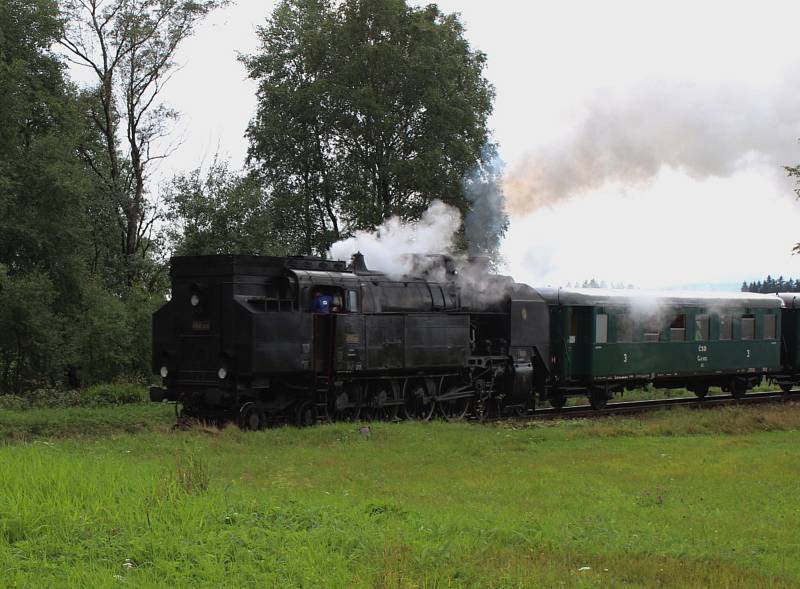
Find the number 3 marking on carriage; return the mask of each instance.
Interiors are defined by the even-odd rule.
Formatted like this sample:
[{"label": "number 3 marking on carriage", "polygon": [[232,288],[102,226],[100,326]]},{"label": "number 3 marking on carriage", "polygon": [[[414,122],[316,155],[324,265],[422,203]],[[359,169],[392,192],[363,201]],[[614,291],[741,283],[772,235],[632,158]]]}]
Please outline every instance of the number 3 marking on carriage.
[{"label": "number 3 marking on carriage", "polygon": [[628,357],[627,353],[623,353],[623,363],[628,363]]},{"label": "number 3 marking on carriage", "polygon": [[751,353],[750,349],[746,349],[746,356],[747,358],[751,358]]}]

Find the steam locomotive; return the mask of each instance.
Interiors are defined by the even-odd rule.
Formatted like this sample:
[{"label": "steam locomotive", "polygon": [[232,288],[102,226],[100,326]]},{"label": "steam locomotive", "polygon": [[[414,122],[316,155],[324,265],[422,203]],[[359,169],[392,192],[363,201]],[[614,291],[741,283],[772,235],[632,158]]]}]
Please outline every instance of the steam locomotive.
[{"label": "steam locomotive", "polygon": [[[176,257],[171,260],[172,299],[153,315],[153,370],[162,376],[162,386],[150,388],[151,400],[177,402],[184,416],[208,420],[237,420],[242,427],[257,430],[271,423],[311,424],[321,420],[464,418],[531,411],[538,400],[561,408],[569,396],[584,395],[599,409],[616,393],[648,383],[669,387],[686,386],[702,397],[715,385],[740,396],[767,377],[788,388],[800,381],[800,359],[797,352],[800,309],[767,295],[736,295],[713,299],[673,295],[658,299],[658,313],[641,314],[631,294],[559,289],[535,289],[471,264],[467,273],[446,256],[427,256],[416,272],[398,279],[367,268],[364,257],[357,253],[350,263],[308,257],[211,256]],[[314,294],[330,300],[330,313],[314,312]],[[780,325],[792,327],[783,340]]]}]

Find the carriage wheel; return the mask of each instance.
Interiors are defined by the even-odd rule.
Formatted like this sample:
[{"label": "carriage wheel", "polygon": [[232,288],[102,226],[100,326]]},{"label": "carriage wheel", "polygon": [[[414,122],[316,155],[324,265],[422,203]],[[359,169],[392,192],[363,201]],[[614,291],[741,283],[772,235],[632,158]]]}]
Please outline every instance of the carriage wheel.
[{"label": "carriage wheel", "polygon": [[706,397],[709,391],[709,385],[699,385],[692,389],[697,398],[702,399]]},{"label": "carriage wheel", "polygon": [[298,405],[295,414],[295,422],[300,427],[309,427],[315,425],[317,421],[317,409],[315,403],[308,401],[304,401]]},{"label": "carriage wheel", "polygon": [[785,383],[780,385],[780,388],[782,392],[787,394],[791,392],[793,388],[793,384],[791,383]]},{"label": "carriage wheel", "polygon": [[549,398],[549,402],[553,409],[558,410],[563,409],[567,401],[567,396],[561,391],[552,393]]},{"label": "carriage wheel", "polygon": [[256,431],[264,428],[266,423],[266,418],[263,412],[258,407],[256,403],[252,402],[248,402],[241,406],[239,413],[239,427],[244,430]]},{"label": "carriage wheel", "polygon": [[747,391],[747,382],[741,379],[736,378],[732,380],[731,388],[731,392],[732,396],[736,399],[742,399],[746,395]]},{"label": "carriage wheel", "polygon": [[601,388],[595,388],[591,390],[589,397],[590,406],[595,410],[602,410],[607,406],[608,400],[607,394],[605,390]]}]

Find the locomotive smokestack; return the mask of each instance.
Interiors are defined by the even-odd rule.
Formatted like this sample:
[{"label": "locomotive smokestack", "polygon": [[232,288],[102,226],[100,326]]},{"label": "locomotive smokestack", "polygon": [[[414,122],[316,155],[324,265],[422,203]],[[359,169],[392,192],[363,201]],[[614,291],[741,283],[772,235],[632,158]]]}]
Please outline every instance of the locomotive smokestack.
[{"label": "locomotive smokestack", "polygon": [[351,261],[350,270],[357,274],[366,273],[370,272],[366,266],[364,257],[362,253],[357,252],[352,256]]}]

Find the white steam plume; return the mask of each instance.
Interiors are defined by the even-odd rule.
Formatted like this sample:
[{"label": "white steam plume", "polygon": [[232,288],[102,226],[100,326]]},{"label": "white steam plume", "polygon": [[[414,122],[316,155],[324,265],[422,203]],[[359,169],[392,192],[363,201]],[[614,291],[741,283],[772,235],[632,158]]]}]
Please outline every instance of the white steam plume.
[{"label": "white steam plume", "polygon": [[796,103],[797,90],[800,85],[800,71],[793,71],[772,87],[764,88],[730,84],[704,88],[692,83],[653,81],[638,91],[621,96],[597,95],[580,123],[560,144],[543,146],[530,154],[505,175],[504,188],[510,213],[524,214],[572,195],[598,188],[607,182],[636,183],[650,181],[664,166],[680,170],[697,179],[713,176],[727,177],[755,162],[769,164],[779,171],[781,166],[793,163],[798,159],[797,139],[800,135],[800,111]]},{"label": "white steam plume", "polygon": [[330,258],[338,260],[348,260],[357,252],[363,253],[368,268],[380,271],[395,278],[414,273],[414,262],[413,255],[449,254],[454,250],[455,237],[461,223],[461,215],[457,209],[436,199],[417,222],[404,222],[398,217],[389,218],[373,232],[357,231],[353,237],[334,243],[330,251]]}]

